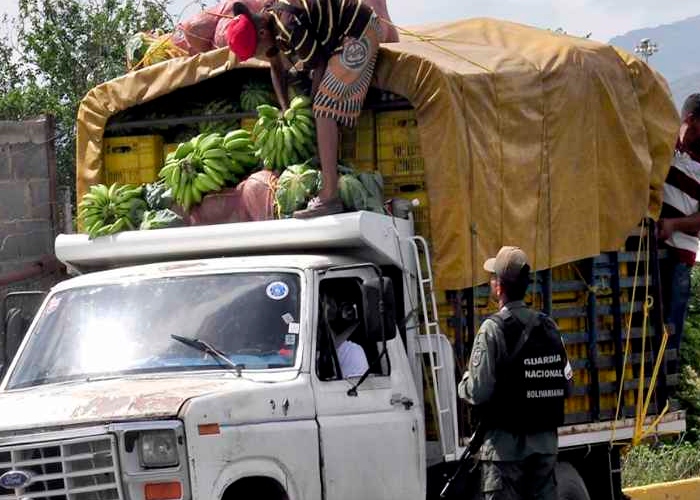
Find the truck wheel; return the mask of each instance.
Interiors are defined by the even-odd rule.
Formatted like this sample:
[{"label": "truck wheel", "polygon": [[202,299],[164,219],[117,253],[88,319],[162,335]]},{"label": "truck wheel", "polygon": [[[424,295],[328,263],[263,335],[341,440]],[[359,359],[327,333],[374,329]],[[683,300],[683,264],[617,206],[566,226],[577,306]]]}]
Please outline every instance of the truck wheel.
[{"label": "truck wheel", "polygon": [[559,500],[591,500],[583,480],[577,471],[570,463],[564,462],[559,462],[556,466],[555,473],[556,475],[558,496]]}]

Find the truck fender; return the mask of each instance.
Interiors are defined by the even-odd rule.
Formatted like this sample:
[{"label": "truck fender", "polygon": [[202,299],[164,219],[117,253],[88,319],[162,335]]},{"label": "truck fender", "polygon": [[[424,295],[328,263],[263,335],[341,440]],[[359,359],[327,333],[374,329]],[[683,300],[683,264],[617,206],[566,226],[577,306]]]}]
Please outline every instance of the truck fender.
[{"label": "truck fender", "polygon": [[271,458],[257,457],[230,461],[221,471],[214,484],[212,490],[215,494],[214,498],[222,498],[227,488],[236,482],[242,479],[252,477],[264,477],[273,479],[283,486],[287,493],[289,500],[296,500],[299,498],[297,489],[288,471],[283,464]]}]

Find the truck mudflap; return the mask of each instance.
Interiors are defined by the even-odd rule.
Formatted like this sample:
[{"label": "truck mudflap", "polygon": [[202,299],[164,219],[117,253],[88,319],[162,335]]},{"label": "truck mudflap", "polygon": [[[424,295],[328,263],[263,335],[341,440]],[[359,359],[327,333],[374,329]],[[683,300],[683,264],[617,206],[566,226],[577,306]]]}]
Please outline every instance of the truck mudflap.
[{"label": "truck mudflap", "polygon": [[627,488],[623,490],[623,493],[632,500],[679,500],[700,498],[700,478],[689,479],[663,483],[658,483],[639,487]]}]

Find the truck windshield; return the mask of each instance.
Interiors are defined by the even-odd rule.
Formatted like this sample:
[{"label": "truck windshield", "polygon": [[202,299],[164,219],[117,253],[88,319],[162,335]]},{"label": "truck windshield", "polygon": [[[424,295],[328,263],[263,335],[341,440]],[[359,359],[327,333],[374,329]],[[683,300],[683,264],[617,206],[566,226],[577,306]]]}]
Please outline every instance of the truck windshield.
[{"label": "truck windshield", "polygon": [[202,340],[214,346],[233,362],[248,370],[260,370],[290,367],[294,365],[298,342],[300,305],[298,276],[291,273],[261,272],[151,279],[115,284],[82,287],[56,293],[47,302],[9,379],[7,389],[15,389],[73,380],[170,371],[217,370],[231,370],[219,359],[170,338],[172,334]]}]

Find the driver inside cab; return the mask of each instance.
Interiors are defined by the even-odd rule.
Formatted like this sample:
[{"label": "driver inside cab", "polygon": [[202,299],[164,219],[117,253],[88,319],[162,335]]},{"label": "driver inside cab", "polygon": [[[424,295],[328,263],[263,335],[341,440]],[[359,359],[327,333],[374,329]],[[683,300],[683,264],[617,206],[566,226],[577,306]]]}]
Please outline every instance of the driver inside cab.
[{"label": "driver inside cab", "polygon": [[349,301],[338,302],[331,296],[326,294],[323,300],[324,316],[324,322],[326,327],[331,333],[338,360],[343,378],[359,377],[365,374],[369,368],[367,358],[363,347],[356,343],[349,340],[350,337],[360,325],[360,320],[357,305]]}]

